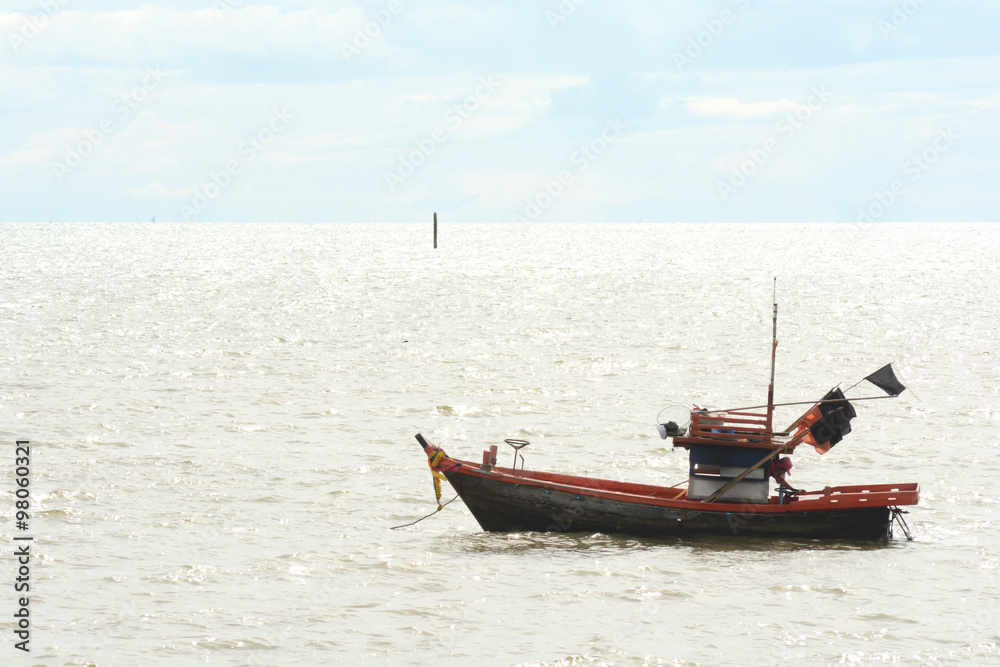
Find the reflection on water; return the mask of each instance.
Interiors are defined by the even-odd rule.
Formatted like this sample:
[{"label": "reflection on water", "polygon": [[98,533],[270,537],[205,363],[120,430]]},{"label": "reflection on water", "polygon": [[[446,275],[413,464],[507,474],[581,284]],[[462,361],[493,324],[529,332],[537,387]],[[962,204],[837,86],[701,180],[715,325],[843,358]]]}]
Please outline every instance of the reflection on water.
[{"label": "reflection on water", "polygon": [[825,551],[855,551],[910,548],[917,546],[903,539],[883,540],[804,539],[795,538],[731,537],[716,535],[697,535],[662,537],[640,537],[613,535],[598,533],[542,533],[530,532],[506,534],[484,532],[463,537],[458,548],[466,554],[513,554],[542,550],[555,554],[569,553],[595,555],[622,550],[637,552],[660,552],[683,551],[692,554],[704,555],[713,553]]}]

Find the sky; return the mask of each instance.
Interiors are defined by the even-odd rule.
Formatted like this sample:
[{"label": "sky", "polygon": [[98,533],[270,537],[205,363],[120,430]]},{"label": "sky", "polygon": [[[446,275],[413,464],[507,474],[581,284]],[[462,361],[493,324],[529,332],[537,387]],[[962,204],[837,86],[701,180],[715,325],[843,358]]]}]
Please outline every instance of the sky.
[{"label": "sky", "polygon": [[12,0],[0,7],[0,221],[428,222],[433,212],[453,222],[992,222],[1000,220],[1000,3],[995,0],[559,0],[191,1],[132,3],[115,0]]}]

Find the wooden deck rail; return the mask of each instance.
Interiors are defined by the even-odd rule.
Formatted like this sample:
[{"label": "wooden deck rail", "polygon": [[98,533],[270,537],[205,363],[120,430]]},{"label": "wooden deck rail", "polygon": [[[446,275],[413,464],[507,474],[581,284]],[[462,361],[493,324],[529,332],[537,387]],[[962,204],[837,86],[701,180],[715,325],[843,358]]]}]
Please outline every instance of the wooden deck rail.
[{"label": "wooden deck rail", "polygon": [[719,413],[708,415],[695,412],[691,414],[690,437],[700,437],[721,440],[745,440],[749,438],[766,438],[766,415],[754,413]]}]

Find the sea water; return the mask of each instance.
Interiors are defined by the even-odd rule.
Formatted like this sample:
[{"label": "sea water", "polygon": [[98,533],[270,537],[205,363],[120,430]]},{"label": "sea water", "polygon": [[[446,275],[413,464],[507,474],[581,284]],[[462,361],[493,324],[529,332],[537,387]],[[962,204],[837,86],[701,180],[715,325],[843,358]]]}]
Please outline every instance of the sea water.
[{"label": "sea water", "polygon": [[[60,665],[491,665],[1000,664],[1000,459],[1000,227],[992,225],[467,225],[442,222],[435,251],[429,225],[0,224],[0,426],[2,663]],[[599,534],[484,534],[460,501],[408,528],[389,530],[431,513],[437,506],[425,457],[413,437],[418,431],[456,457],[479,460],[484,447],[499,443],[501,466],[513,458],[503,438],[527,438],[526,467],[665,485],[685,479],[687,456],[656,435],[655,416],[665,406],[737,407],[764,403],[769,375],[774,279],[779,307],[776,400],[814,400],[839,382],[844,388],[891,361],[908,390],[899,398],[858,403],[853,433],[824,456],[800,447],[790,481],[805,489],[851,483],[920,482],[922,502],[906,516],[914,537],[884,544],[715,537],[648,539]],[[30,655],[15,649],[15,536],[31,535]],[[30,440],[30,523],[26,533],[16,528],[14,442]],[[793,407],[777,409],[779,426],[799,416]],[[864,382],[850,396],[880,395]]]}]

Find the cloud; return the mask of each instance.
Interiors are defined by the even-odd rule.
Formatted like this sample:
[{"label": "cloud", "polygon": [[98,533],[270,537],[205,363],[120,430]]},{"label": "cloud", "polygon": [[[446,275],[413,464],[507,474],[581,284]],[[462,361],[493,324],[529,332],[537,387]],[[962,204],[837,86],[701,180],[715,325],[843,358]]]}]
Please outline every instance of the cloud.
[{"label": "cloud", "polygon": [[[214,8],[183,11],[152,5],[144,5],[136,9],[113,11],[95,11],[68,9],[58,13],[47,25],[18,50],[18,55],[27,61],[40,63],[73,62],[116,67],[124,63],[147,62],[166,62],[187,63],[189,69],[197,70],[199,62],[206,58],[238,59],[295,57],[301,59],[334,56],[342,61],[341,45],[351,41],[354,28],[365,25],[367,18],[356,6],[330,11],[315,7],[284,12],[275,6],[264,5],[246,6],[224,12]],[[32,20],[31,14],[0,14],[0,27],[17,33],[22,25]]]},{"label": "cloud", "polygon": [[[122,0],[70,1],[15,53],[7,40],[42,11],[26,0],[20,12],[0,12],[0,123],[0,219],[113,218],[116,210],[140,208],[164,221],[176,213],[175,204],[241,154],[239,148],[280,107],[295,116],[288,129],[264,149],[198,219],[419,220],[430,205],[466,220],[505,220],[557,173],[608,118],[619,117],[629,126],[625,135],[545,212],[545,220],[595,219],[724,220],[805,218],[837,212],[853,217],[853,204],[895,177],[902,165],[940,127],[954,125],[964,138],[925,176],[904,209],[929,221],[949,214],[948,202],[970,220],[1000,216],[990,180],[1000,158],[1000,62],[990,30],[1000,9],[928,3],[888,41],[879,36],[875,23],[887,13],[866,3],[753,3],[694,66],[679,72],[672,56],[720,10],[691,2],[627,0],[615,5],[584,3],[553,28],[544,13],[559,3],[509,3],[498,0],[444,0],[430,4],[406,0],[390,21],[374,22],[387,1],[245,0],[224,13],[203,0],[151,1],[137,8]],[[804,110],[814,86],[826,86],[833,96],[802,130],[785,140],[756,177],[729,202],[719,202],[712,186],[774,132],[779,120]],[[57,183],[51,167],[106,119],[114,125],[81,166]],[[436,132],[441,139],[406,182],[390,192],[384,176]],[[122,119],[115,105],[140,86],[150,67],[169,74]],[[350,60],[343,53],[368,28],[369,42]],[[477,97],[482,78],[495,80],[496,90]]]},{"label": "cloud", "polygon": [[683,101],[687,109],[698,115],[704,116],[730,118],[738,120],[778,116],[789,112],[793,112],[806,106],[790,100],[784,99],[762,102],[742,102],[736,97],[709,97],[702,97],[684,98]]},{"label": "cloud", "polygon": [[151,201],[155,200],[166,201],[172,201],[188,193],[184,189],[170,190],[158,182],[151,181],[144,186],[137,188],[132,188],[126,191],[127,195],[132,198],[138,200]]}]

